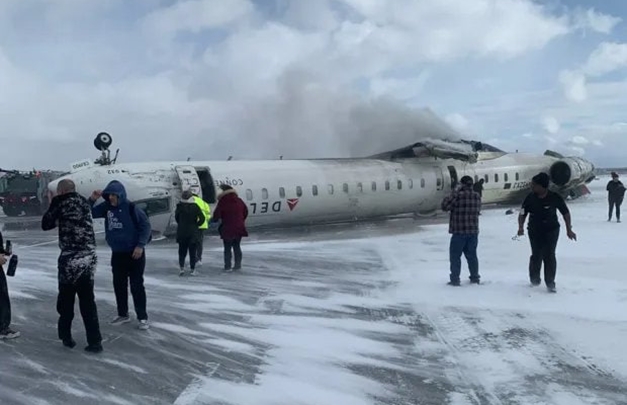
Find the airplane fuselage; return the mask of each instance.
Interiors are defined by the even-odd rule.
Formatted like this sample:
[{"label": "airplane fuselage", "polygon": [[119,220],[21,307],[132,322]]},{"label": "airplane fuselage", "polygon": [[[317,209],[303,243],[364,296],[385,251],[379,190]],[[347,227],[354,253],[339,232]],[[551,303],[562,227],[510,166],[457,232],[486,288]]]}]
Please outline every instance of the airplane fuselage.
[{"label": "airplane fuselage", "polygon": [[[166,235],[171,234],[175,226],[174,211],[183,189],[192,188],[208,202],[213,210],[219,193],[218,185],[223,183],[232,185],[249,208],[248,226],[294,226],[381,218],[404,214],[433,215],[439,211],[441,200],[451,191],[452,183],[466,175],[485,180],[482,200],[483,204],[504,203],[520,203],[529,190],[531,178],[541,171],[545,172],[560,159],[550,156],[542,156],[519,153],[493,154],[484,151],[476,163],[431,157],[388,160],[366,158],[340,159],[238,161],[199,161],[120,163],[99,166],[89,163],[75,164],[73,172],[64,177],[73,179],[79,193],[87,197],[96,189],[104,189],[111,180],[118,180],[125,185],[129,197],[148,212],[154,230]],[[56,181],[49,185],[54,192]]]}]

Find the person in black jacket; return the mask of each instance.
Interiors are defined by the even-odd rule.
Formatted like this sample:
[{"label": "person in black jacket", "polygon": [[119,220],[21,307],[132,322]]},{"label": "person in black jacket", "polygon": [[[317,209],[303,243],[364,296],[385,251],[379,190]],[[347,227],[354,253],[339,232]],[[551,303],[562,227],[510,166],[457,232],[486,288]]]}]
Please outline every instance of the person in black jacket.
[{"label": "person in black jacket", "polygon": [[90,205],[86,198],[75,192],[75,184],[70,180],[61,180],[57,186],[57,195],[52,199],[49,207],[42,219],[42,230],[47,231],[58,227],[60,254],[58,260],[58,287],[57,310],[59,314],[58,325],[58,337],[66,347],[73,348],[76,344],[71,335],[71,327],[74,316],[75,296],[79,297],[79,306],[86,332],[88,345],[85,350],[89,352],[99,353],[103,350],[96,303],[94,293],[94,275],[97,264],[96,244]]},{"label": "person in black jacket", "polygon": [[556,258],[556,247],[559,239],[560,225],[558,220],[557,211],[561,213],[565,223],[567,237],[575,241],[577,237],[572,228],[570,211],[561,195],[548,189],[550,180],[548,174],[542,172],[533,177],[531,182],[532,192],[528,194],[523,202],[519,216],[518,225],[519,223],[518,236],[524,235],[524,226],[527,216],[529,216],[528,235],[532,251],[529,262],[529,276],[532,286],[538,286],[541,282],[541,269],[543,263],[546,288],[551,292],[556,292],[555,278],[557,265]]},{"label": "person in black jacket", "polygon": [[8,257],[10,252],[6,252],[4,248],[4,241],[1,231],[0,233],[0,339],[13,339],[20,336],[20,332],[12,330],[10,327],[11,321],[11,307],[6,276],[2,266],[8,262]]},{"label": "person in black jacket", "polygon": [[202,212],[201,208],[196,203],[190,190],[187,190],[182,193],[182,198],[176,208],[175,215],[175,219],[177,223],[177,242],[179,245],[179,256],[180,274],[182,277],[185,273],[184,267],[187,253],[189,252],[191,275],[196,275],[195,268],[197,260],[197,246],[200,241],[199,228],[205,221],[205,216]]},{"label": "person in black jacket", "polygon": [[608,183],[606,189],[608,192],[608,201],[609,207],[608,218],[608,222],[611,221],[614,207],[616,207],[616,214],[617,222],[621,222],[620,219],[620,207],[623,201],[624,195],[626,190],[624,185],[619,179],[619,175],[615,172],[611,172],[612,179]]}]

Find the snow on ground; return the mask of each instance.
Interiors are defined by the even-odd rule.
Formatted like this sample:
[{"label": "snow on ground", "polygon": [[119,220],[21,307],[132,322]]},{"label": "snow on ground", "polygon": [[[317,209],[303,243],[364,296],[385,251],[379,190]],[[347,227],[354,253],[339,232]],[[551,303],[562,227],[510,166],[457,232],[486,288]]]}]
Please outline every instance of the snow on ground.
[{"label": "snow on ground", "polygon": [[[10,286],[17,313],[15,322],[24,332],[36,318],[42,326],[38,337],[26,335],[22,341],[0,343],[0,380],[12,382],[0,391],[0,403],[24,403],[77,404],[97,398],[105,404],[307,404],[627,404],[627,310],[627,275],[623,266],[627,260],[623,224],[606,222],[605,177],[591,185],[593,195],[570,203],[577,242],[566,239],[564,228],[558,246],[557,294],[550,294],[542,287],[529,288],[527,270],[530,249],[527,238],[512,239],[517,230],[517,215],[504,215],[504,209],[485,210],[481,217],[480,272],[485,285],[448,287],[448,224],[421,226],[410,220],[401,233],[396,225],[373,227],[368,237],[350,238],[351,232],[343,231],[312,242],[309,236],[292,236],[290,242],[245,243],[245,268],[241,274],[222,274],[219,270],[221,253],[211,238],[204,253],[216,261],[196,278],[178,278],[175,262],[175,245],[155,244],[148,253],[149,267],[146,278],[152,329],[145,333],[130,327],[116,329],[104,324],[114,312],[107,249],[102,246],[96,293],[103,326],[105,352],[101,356],[69,355],[55,340],[55,314],[52,307],[57,280],[53,268],[57,252],[54,245],[34,247]],[[27,380],[33,375],[43,379],[39,389],[31,388]],[[55,349],[31,350],[40,338]],[[78,312],[74,328],[77,337],[84,335]],[[18,369],[5,366],[17,358],[21,362]]]}]

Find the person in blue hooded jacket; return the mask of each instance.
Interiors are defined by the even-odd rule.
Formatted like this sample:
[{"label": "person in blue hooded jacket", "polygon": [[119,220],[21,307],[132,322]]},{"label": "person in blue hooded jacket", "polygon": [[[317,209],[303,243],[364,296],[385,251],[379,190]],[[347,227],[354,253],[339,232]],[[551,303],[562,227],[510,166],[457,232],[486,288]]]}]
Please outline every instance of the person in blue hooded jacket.
[{"label": "person in blue hooded jacket", "polygon": [[[112,251],[111,263],[118,315],[110,324],[119,325],[130,321],[128,310],[128,284],[129,284],[140,329],[148,329],[146,305],[146,296],[143,277],[146,263],[145,247],[149,242],[152,230],[146,213],[128,200],[124,184],[114,179],[101,191],[95,189],[89,200],[92,207],[92,218],[104,218],[106,240]],[[95,202],[101,197],[105,201],[95,206]]]}]

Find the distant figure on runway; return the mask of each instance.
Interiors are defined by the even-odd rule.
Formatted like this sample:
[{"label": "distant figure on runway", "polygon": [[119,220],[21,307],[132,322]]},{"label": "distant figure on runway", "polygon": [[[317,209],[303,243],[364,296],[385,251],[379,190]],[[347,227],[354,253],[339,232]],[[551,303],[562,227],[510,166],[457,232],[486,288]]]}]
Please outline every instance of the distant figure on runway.
[{"label": "distant figure on runway", "polygon": [[484,186],[483,186],[485,178],[481,178],[478,182],[474,183],[473,188],[473,190],[479,194],[480,198],[482,198],[482,194]]},{"label": "distant figure on runway", "polygon": [[218,230],[223,241],[224,249],[224,271],[231,271],[232,261],[232,250],[234,254],[234,263],[233,270],[237,270],[241,269],[242,260],[241,239],[249,235],[245,226],[245,221],[248,215],[248,209],[243,200],[239,198],[235,190],[230,185],[221,184],[219,187],[224,191],[218,197],[218,202],[213,215],[212,222],[221,221]]},{"label": "distant figure on runway", "polygon": [[6,252],[2,234],[0,231],[0,339],[13,339],[20,336],[20,332],[10,328],[11,322],[11,307],[6,276],[2,267],[9,261],[8,256],[10,252]]},{"label": "distant figure on runway", "polygon": [[94,275],[97,264],[96,244],[90,205],[87,200],[75,191],[75,184],[70,180],[61,180],[57,187],[57,195],[53,198],[47,211],[42,217],[42,230],[47,231],[58,227],[59,245],[61,251],[58,261],[58,287],[57,310],[59,314],[58,327],[58,337],[66,347],[73,348],[76,344],[71,335],[71,327],[74,316],[75,296],[79,297],[79,306],[86,332],[88,345],[84,350],[97,353],[103,350],[97,310],[94,294]]},{"label": "distant figure on runway", "polygon": [[[128,286],[130,281],[130,288],[140,329],[145,330],[149,329],[146,307],[146,294],[144,284],[144,274],[146,262],[145,246],[151,241],[151,225],[145,212],[127,199],[125,187],[120,181],[112,180],[103,191],[95,190],[89,198],[93,218],[105,218],[105,238],[112,251],[111,262],[113,277],[113,283],[116,300],[118,316],[111,321],[112,326],[130,322],[128,310]],[[100,196],[106,201],[97,205],[93,205]]]},{"label": "distant figure on runway", "polygon": [[616,214],[617,222],[621,222],[620,219],[620,207],[623,201],[626,189],[622,182],[619,180],[619,176],[616,172],[612,172],[611,175],[612,179],[608,183],[606,189],[608,193],[608,201],[609,207],[608,218],[608,222],[611,221],[614,207],[616,207]]},{"label": "distant figure on runway", "polygon": [[200,232],[199,228],[205,221],[205,217],[201,209],[194,199],[191,191],[187,190],[182,193],[181,201],[177,205],[175,212],[175,219],[177,223],[177,234],[176,239],[179,246],[178,254],[180,270],[180,277],[185,274],[184,266],[187,253],[189,252],[190,262],[190,275],[195,275],[195,268],[197,260],[197,247],[200,241]]},{"label": "distant figure on runway", "polygon": [[450,266],[450,280],[448,284],[454,286],[460,286],[461,260],[462,252],[466,258],[468,264],[470,275],[470,282],[476,284],[480,283],[479,265],[478,260],[477,253],[479,226],[479,221],[478,217],[481,209],[481,199],[478,193],[473,190],[473,181],[471,177],[467,176],[463,176],[458,186],[449,196],[445,197],[441,204],[442,211],[450,211],[449,230],[451,237],[449,250]]},{"label": "distant figure on runway", "polygon": [[545,173],[540,173],[532,178],[531,186],[532,190],[523,201],[519,218],[518,236],[524,235],[524,224],[528,214],[530,216],[528,226],[528,234],[532,252],[529,263],[529,277],[532,285],[536,286],[541,283],[540,270],[544,262],[545,285],[549,291],[556,292],[555,278],[556,274],[556,257],[555,253],[559,235],[560,227],[556,211],[559,210],[564,219],[568,238],[576,241],[576,235],[572,230],[570,212],[564,200],[560,195],[549,190],[549,176]]}]

